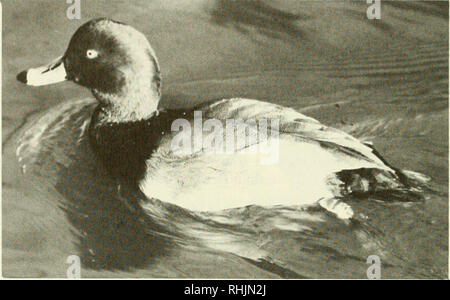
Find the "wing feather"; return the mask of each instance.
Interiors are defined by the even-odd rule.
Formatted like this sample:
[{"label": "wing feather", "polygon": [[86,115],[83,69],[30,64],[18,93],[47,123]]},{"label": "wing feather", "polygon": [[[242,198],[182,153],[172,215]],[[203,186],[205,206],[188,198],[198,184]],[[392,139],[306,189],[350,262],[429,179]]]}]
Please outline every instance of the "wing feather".
[{"label": "wing feather", "polygon": [[326,149],[330,151],[336,151],[375,163],[380,168],[392,170],[374,151],[372,147],[365,144],[345,132],[325,125],[313,118],[307,116],[291,108],[287,108],[282,106],[256,100],[239,98],[223,100],[201,107],[204,111],[206,118],[215,118],[220,120],[229,119],[257,120],[262,119],[277,119],[280,121],[279,126],[280,134],[287,134],[309,141],[315,141],[319,143]]}]

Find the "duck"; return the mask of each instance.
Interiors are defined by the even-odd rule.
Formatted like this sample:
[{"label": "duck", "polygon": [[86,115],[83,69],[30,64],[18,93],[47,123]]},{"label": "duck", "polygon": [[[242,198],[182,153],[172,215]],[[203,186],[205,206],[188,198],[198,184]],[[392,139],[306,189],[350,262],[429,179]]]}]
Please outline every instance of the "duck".
[{"label": "duck", "polygon": [[356,215],[346,199],[370,195],[389,200],[414,201],[421,198],[421,190],[414,172],[401,170],[391,165],[377,151],[371,143],[363,142],[343,131],[328,126],[291,108],[253,99],[238,98],[210,100],[190,108],[168,109],[159,106],[162,93],[162,80],[160,66],[154,50],[145,35],[131,26],[108,18],[98,18],[87,22],[74,33],[64,54],[48,64],[20,72],[16,77],[20,82],[35,87],[67,81],[71,81],[90,90],[98,104],[91,117],[88,132],[89,143],[99,162],[116,182],[119,191],[124,188],[137,190],[147,196],[194,212],[217,211],[254,205],[266,207],[279,206],[318,207],[343,220],[351,219]]}]

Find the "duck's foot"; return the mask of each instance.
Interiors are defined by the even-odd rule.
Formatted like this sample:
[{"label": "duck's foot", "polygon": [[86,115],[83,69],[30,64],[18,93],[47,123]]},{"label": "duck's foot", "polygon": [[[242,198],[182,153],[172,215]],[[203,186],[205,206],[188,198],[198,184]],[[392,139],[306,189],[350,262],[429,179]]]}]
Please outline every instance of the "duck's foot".
[{"label": "duck's foot", "polygon": [[352,218],[354,215],[353,208],[352,210],[351,206],[343,202],[342,199],[338,198],[324,198],[320,200],[319,199],[318,203],[321,207],[334,214],[340,219],[344,220],[348,220]]}]

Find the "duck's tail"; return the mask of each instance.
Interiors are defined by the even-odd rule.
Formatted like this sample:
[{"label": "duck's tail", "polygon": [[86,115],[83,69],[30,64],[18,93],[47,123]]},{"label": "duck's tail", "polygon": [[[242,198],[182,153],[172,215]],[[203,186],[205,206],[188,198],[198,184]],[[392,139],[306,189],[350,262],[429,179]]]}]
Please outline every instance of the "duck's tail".
[{"label": "duck's tail", "polygon": [[349,196],[358,197],[356,198],[370,196],[384,201],[403,202],[414,202],[423,200],[423,189],[429,180],[425,175],[409,171],[399,171],[391,172],[383,169],[367,168],[360,168],[362,169],[343,170],[337,173],[338,178],[344,185],[344,194]]},{"label": "duck's tail", "polygon": [[365,144],[372,149],[372,153],[378,157],[385,165],[389,167],[392,171],[374,168],[364,168],[353,170],[342,170],[336,174],[340,181],[344,183],[344,193],[351,196],[360,197],[374,196],[378,199],[388,201],[412,202],[424,200],[423,190],[427,188],[431,179],[427,176],[420,173],[396,168],[387,162],[370,143]]},{"label": "duck's tail", "polygon": [[373,196],[381,200],[390,201],[411,202],[423,200],[423,190],[428,187],[430,178],[423,174],[406,170],[401,170],[392,166],[369,144],[368,146],[372,148],[373,152],[385,165],[389,167],[392,171],[374,168],[365,168],[349,170],[342,170],[336,174],[340,181],[344,183],[344,194],[356,197],[362,197]]},{"label": "duck's tail", "polygon": [[431,178],[425,175],[420,173],[407,170],[401,170],[391,165],[374,147],[372,143],[366,143],[366,147],[367,146],[372,149],[372,153],[378,157],[382,162],[393,170],[398,179],[404,186],[408,187],[419,186],[417,187],[423,186],[427,186],[431,179]]}]

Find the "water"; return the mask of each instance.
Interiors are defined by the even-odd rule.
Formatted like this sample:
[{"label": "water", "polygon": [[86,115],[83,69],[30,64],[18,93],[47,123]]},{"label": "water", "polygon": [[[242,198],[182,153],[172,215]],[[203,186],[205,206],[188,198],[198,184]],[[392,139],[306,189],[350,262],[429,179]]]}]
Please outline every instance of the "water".
[{"label": "water", "polygon": [[[3,276],[22,277],[64,277],[68,266],[66,260],[69,255],[79,255],[83,263],[82,277],[101,277],[366,278],[366,260],[369,255],[378,255],[382,260],[382,278],[447,278],[448,240],[448,18],[442,12],[448,7],[441,3],[386,3],[380,23],[366,23],[364,3],[334,1],[320,2],[276,2],[270,7],[258,2],[245,2],[239,7],[224,1],[188,1],[180,7],[156,2],[149,8],[146,1],[135,1],[130,5],[100,1],[85,8],[85,20],[99,12],[129,23],[146,33],[160,58],[165,82],[163,105],[176,107],[193,105],[205,100],[239,96],[259,99],[295,108],[331,126],[342,129],[363,140],[371,141],[390,163],[400,168],[420,172],[432,178],[424,203],[396,203],[387,199],[350,199],[358,218],[348,224],[319,209],[249,207],[216,213],[197,214],[154,200],[146,200],[142,210],[131,210],[117,195],[113,182],[97,162],[87,143],[85,130],[95,103],[86,91],[68,84],[37,89],[30,89],[15,83],[15,74],[24,68],[42,63],[61,53],[75,28],[84,21],[70,23],[57,13],[39,21],[34,16],[47,10],[44,4],[33,7],[23,1],[5,1],[4,12],[3,174]],[[23,26],[15,27],[13,13],[29,17]],[[22,41],[12,34],[13,29],[23,35],[34,29],[29,41]],[[33,42],[44,50],[36,53],[24,45]],[[63,10],[65,6],[43,1],[56,11]],[[125,191],[121,197],[142,197],[131,191]]]}]

